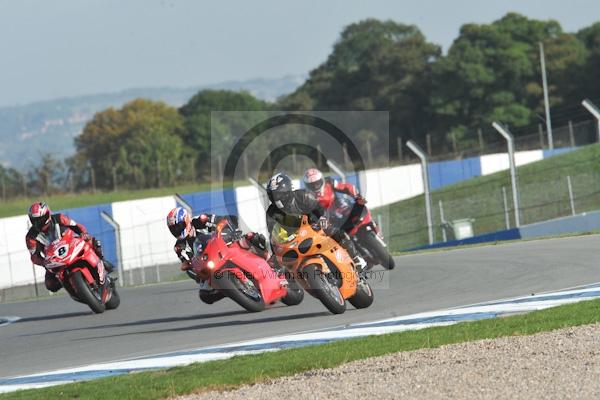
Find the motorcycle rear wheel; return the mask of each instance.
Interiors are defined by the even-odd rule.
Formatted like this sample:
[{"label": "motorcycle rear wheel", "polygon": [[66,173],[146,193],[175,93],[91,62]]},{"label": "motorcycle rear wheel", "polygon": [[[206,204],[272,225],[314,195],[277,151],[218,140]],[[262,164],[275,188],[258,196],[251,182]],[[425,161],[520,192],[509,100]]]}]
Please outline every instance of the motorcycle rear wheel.
[{"label": "motorcycle rear wheel", "polygon": [[120,298],[119,294],[116,289],[116,287],[111,287],[111,296],[109,300],[105,304],[105,308],[108,310],[112,310],[118,308],[120,304]]},{"label": "motorcycle rear wheel", "polygon": [[253,312],[259,312],[265,309],[264,299],[257,286],[255,285],[257,289],[257,298],[253,298],[246,294],[241,288],[244,283],[238,279],[237,275],[229,271],[225,271],[220,279],[213,280],[213,284],[235,302],[248,311]]},{"label": "motorcycle rear wheel", "polygon": [[104,304],[92,293],[92,290],[85,279],[83,275],[80,271],[77,271],[71,275],[71,284],[80,300],[89,306],[92,311],[97,314],[104,312],[106,308]]},{"label": "motorcycle rear wheel", "polygon": [[309,265],[304,268],[302,272],[311,290],[311,294],[318,298],[325,307],[333,314],[343,314],[346,310],[346,302],[336,286],[329,282],[327,278],[316,265]]}]

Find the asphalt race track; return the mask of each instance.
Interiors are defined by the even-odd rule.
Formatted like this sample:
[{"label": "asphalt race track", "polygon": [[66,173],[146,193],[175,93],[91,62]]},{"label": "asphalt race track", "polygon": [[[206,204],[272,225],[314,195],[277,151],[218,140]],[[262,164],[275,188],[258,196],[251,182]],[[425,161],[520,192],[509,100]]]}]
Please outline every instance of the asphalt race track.
[{"label": "asphalt race track", "polygon": [[382,271],[374,277],[376,301],[368,310],[355,310],[350,306],[345,314],[334,316],[328,313],[320,303],[307,295],[303,303],[295,307],[277,306],[262,313],[249,314],[227,298],[209,307],[198,300],[196,286],[192,281],[187,281],[121,290],[122,303],[118,310],[95,315],[86,307],[64,296],[42,301],[32,301],[0,305],[0,316],[17,316],[23,319],[0,328],[0,378],[84,365],[94,362],[111,361],[177,350],[181,350],[359,322],[369,321],[407,314],[452,307],[485,301],[600,282],[600,235],[525,242],[396,257],[397,269],[390,273]]}]

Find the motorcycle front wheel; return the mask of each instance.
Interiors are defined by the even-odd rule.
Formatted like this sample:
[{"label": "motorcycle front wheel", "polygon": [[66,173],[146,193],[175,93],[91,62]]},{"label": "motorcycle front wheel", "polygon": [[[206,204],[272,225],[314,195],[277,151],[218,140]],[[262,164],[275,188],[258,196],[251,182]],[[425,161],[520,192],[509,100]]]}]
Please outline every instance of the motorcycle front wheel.
[{"label": "motorcycle front wheel", "polygon": [[100,299],[93,293],[93,289],[88,284],[81,271],[76,271],[70,276],[71,284],[76,293],[78,298],[84,303],[88,305],[93,312],[98,314],[104,312],[106,308]]},{"label": "motorcycle front wheel", "polygon": [[237,303],[246,310],[252,312],[259,312],[265,310],[265,305],[264,300],[257,285],[249,278],[245,283],[237,277],[236,274],[230,271],[225,271],[220,279],[213,279],[213,284],[227,296]]}]

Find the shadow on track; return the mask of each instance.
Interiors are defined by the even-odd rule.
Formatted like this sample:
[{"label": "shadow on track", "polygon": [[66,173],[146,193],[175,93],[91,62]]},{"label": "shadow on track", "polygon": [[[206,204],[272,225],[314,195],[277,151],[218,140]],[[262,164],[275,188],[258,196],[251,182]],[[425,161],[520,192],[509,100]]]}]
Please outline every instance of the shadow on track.
[{"label": "shadow on track", "polygon": [[95,315],[89,311],[78,311],[80,312],[62,313],[63,314],[46,315],[34,317],[28,317],[22,318],[14,323],[34,322],[41,321],[46,321],[59,319],[63,319],[82,316],[86,316]]},{"label": "shadow on track", "polygon": [[[234,311],[208,314],[197,314],[179,317],[160,318],[150,319],[120,323],[90,326],[42,332],[25,335],[22,336],[36,336],[48,334],[72,332],[75,331],[91,330],[115,328],[144,325],[190,321],[201,319],[206,319],[239,315],[244,314],[248,314],[248,312],[244,310],[238,310]],[[82,315],[94,315],[90,313],[82,313]]]},{"label": "shadow on track", "polygon": [[[72,340],[79,341],[113,338],[123,336],[128,336],[142,334],[167,333],[172,332],[180,332],[192,330],[208,329],[215,328],[240,326],[265,323],[286,321],[332,315],[326,311],[319,311],[321,312],[316,312],[265,318],[246,320],[236,320],[219,322],[195,325],[184,327],[165,329],[153,330],[137,331],[120,334],[90,337],[75,339]],[[244,314],[248,314],[246,311]]]}]

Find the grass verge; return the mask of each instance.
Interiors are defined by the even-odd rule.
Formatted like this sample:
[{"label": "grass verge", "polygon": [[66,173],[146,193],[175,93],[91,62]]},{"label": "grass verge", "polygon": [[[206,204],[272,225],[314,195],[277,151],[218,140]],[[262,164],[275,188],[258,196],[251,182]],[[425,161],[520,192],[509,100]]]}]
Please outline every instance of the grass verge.
[{"label": "grass verge", "polygon": [[[517,168],[522,225],[571,215],[567,176],[571,181],[576,213],[600,209],[600,145],[596,144],[583,147],[578,150],[525,165]],[[473,219],[473,226],[475,235],[506,229],[503,194],[503,187],[506,192],[506,199],[509,212],[509,225],[514,228],[514,218],[510,176],[508,170],[488,175],[446,186],[431,193],[435,242],[442,241],[442,234],[439,202],[443,205],[445,221],[467,218]],[[391,249],[397,250],[413,248],[429,243],[423,194],[382,208],[375,212],[390,216],[388,221],[383,221],[389,228],[387,235]]]},{"label": "grass verge", "polygon": [[317,368],[330,368],[355,360],[403,351],[438,347],[443,345],[476,340],[518,335],[528,335],[556,329],[600,322],[600,300],[592,300],[511,317],[491,319],[387,335],[346,340],[319,346],[314,346],[249,356],[241,356],[226,360],[203,363],[161,371],[138,373],[42,389],[22,391],[0,395],[0,400],[36,399],[140,399],[151,400],[210,390],[230,389],[240,385],[260,382],[270,378],[285,376]]}]

